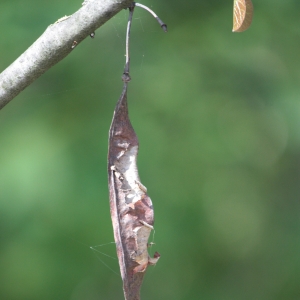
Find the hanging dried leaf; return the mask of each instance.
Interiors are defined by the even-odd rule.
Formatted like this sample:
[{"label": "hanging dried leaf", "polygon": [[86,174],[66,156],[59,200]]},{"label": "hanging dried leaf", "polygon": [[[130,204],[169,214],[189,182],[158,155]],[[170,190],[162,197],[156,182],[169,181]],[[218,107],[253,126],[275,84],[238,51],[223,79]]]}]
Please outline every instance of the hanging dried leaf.
[{"label": "hanging dried leaf", "polygon": [[152,203],[145,186],[141,184],[137,169],[138,139],[130,122],[128,114],[127,101],[127,83],[125,81],[122,94],[116,106],[109,134],[108,172],[109,176],[110,208],[119,263],[123,282],[123,287],[126,300],[136,300],[140,299],[140,289],[145,272],[148,265],[152,265],[156,263],[160,256],[157,252],[152,259],[149,257],[147,248],[149,235],[153,229],[154,215]]},{"label": "hanging dried leaf", "polygon": [[252,0],[234,0],[233,19],[233,32],[240,32],[244,31],[249,28],[252,22],[253,14],[253,5],[251,1]]}]

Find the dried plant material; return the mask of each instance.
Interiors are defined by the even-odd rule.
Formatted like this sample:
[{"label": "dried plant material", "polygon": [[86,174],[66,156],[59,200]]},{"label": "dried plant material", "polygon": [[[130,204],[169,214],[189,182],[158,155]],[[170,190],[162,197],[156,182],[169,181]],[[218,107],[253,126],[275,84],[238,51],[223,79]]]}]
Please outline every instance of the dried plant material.
[{"label": "dried plant material", "polygon": [[[153,230],[154,216],[153,206],[150,198],[147,193],[147,188],[141,183],[138,172],[137,165],[137,159],[139,143],[137,137],[129,119],[127,103],[127,91],[128,83],[131,79],[129,73],[130,62],[129,49],[129,39],[133,13],[136,3],[134,1],[129,7],[129,14],[126,37],[126,61],[122,79],[124,84],[122,93],[117,103],[109,133],[109,144],[108,163],[110,206],[113,228],[123,285],[124,294],[126,300],[140,300],[140,290],[145,272],[149,265],[155,265],[160,257],[160,255],[157,251],[152,259],[148,253],[148,241],[151,231]],[[166,25],[155,15],[164,30],[166,30]]]},{"label": "dried plant material", "polygon": [[150,234],[153,229],[154,215],[152,203],[150,198],[147,194],[147,189],[140,181],[137,167],[138,143],[138,139],[130,122],[128,114],[127,101],[127,82],[125,82],[122,94],[115,108],[114,115],[109,133],[109,144],[108,165],[109,181],[110,203],[111,214],[117,251],[123,284],[123,287],[126,300],[136,300],[140,299],[140,289],[144,275],[148,265],[152,265],[156,263],[160,256],[157,252],[152,259],[148,253],[148,241]]},{"label": "dried plant material", "polygon": [[233,17],[233,32],[241,32],[247,30],[250,26],[252,22],[253,14],[253,5],[251,1],[252,0],[234,0]]}]

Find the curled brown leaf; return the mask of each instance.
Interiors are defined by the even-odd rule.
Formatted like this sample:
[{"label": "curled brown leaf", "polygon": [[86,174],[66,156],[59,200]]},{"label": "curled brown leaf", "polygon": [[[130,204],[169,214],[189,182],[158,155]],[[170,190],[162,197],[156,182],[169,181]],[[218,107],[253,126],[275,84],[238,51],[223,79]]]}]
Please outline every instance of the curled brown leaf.
[{"label": "curled brown leaf", "polygon": [[129,118],[127,104],[127,82],[125,82],[122,94],[116,106],[109,134],[108,172],[109,176],[110,207],[116,245],[123,284],[124,294],[126,300],[136,300],[140,299],[140,289],[144,275],[148,265],[156,263],[159,257],[157,254],[154,258],[150,258],[148,254],[148,241],[150,234],[153,229],[154,215],[152,203],[150,198],[147,194],[147,189],[140,181],[137,166],[138,144],[138,139],[132,126]]},{"label": "curled brown leaf", "polygon": [[247,30],[250,26],[252,22],[253,14],[253,5],[251,1],[252,0],[234,0],[233,15],[233,27],[232,31],[235,32],[241,32]]}]

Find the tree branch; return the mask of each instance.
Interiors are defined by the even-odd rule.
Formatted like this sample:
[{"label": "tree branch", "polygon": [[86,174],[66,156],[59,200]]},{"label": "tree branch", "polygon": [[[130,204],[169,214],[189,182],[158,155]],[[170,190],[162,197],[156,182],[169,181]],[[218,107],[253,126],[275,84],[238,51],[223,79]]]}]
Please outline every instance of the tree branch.
[{"label": "tree branch", "polygon": [[50,25],[42,35],[18,58],[6,69],[0,75],[0,110],[10,101],[42,74],[68,55],[79,43],[116,14],[123,9],[128,7],[134,1],[130,0],[86,0],[80,9],[69,17],[65,17]]}]

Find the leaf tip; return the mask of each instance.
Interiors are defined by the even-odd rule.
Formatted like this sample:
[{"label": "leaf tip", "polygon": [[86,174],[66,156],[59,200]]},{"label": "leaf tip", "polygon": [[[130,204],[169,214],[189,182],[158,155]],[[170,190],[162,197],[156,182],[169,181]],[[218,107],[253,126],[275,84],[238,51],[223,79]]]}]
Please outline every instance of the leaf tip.
[{"label": "leaf tip", "polygon": [[233,27],[232,32],[242,32],[248,29],[250,26],[252,22],[253,14],[253,5],[251,1],[252,0],[234,0],[233,15]]}]

